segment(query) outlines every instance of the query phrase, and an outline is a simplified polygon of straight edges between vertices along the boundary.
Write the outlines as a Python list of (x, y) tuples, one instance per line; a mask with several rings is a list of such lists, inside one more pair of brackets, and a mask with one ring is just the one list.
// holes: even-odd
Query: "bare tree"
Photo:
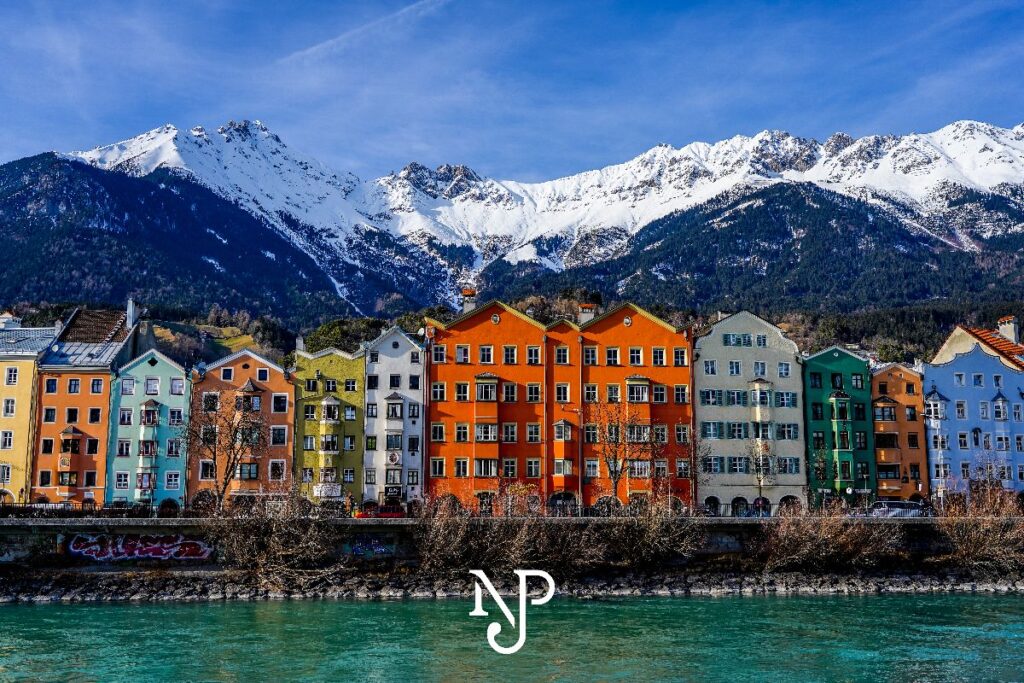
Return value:
[(608, 477), (612, 484), (612, 494), (617, 501), (621, 501), (620, 492), (620, 484), (625, 478), (627, 500), (629, 495), (629, 469), (631, 462), (635, 460), (650, 461), (651, 454), (655, 452), (653, 430), (649, 421), (640, 418), (627, 402), (596, 402), (584, 404), (583, 417), (584, 429), (588, 425), (596, 428), (596, 442), (591, 444), (608, 471)]
[[(213, 477), (202, 490), (213, 494), (215, 511), (222, 511), (232, 482), (238, 471), (240, 465), (264, 461), (269, 447), (269, 427), (265, 422), (259, 409), (260, 397), (239, 393), (233, 402), (223, 400), (219, 393), (202, 394), (200, 403), (194, 407), (189, 419), (183, 427), (182, 437), (185, 445), (189, 472), (194, 467), (201, 468), (203, 460), (212, 463)], [(197, 492), (190, 492), (190, 497), (194, 502)]]
[(748, 445), (748, 452), (751, 459), (751, 472), (755, 479), (759, 499), (763, 497), (764, 489), (775, 484), (778, 471), (777, 460), (770, 442), (766, 440), (754, 439)]

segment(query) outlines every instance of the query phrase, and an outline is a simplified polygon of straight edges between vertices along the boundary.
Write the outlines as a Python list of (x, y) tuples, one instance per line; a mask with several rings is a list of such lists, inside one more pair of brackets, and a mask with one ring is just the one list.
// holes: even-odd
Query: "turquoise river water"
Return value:
[(1024, 598), (1007, 595), (875, 595), (857, 597), (638, 598), (599, 600), (558, 599), (529, 609), (527, 642), (519, 654), (498, 656), (486, 645), (486, 625), (501, 614), (492, 608), (490, 619), (469, 617), (470, 601), (208, 603), (0, 606), (0, 680), (129, 681), (167, 680), (260, 681), (574, 680), (801, 681), (832, 680), (871, 681), (1024, 680)]

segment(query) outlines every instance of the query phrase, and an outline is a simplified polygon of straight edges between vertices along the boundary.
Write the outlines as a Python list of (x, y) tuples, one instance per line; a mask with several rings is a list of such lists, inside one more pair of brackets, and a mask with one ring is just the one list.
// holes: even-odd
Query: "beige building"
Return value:
[(739, 516), (766, 515), (779, 505), (804, 504), (806, 496), (806, 467), (804, 437), (802, 362), (797, 346), (776, 326), (749, 312), (743, 311), (724, 318), (695, 340), (693, 373), (696, 424), (697, 502), (712, 514)]

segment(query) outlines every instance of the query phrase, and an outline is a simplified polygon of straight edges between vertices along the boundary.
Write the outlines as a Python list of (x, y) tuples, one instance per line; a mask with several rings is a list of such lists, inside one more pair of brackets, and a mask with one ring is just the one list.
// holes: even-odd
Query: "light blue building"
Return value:
[(111, 391), (110, 438), (107, 454), (107, 487), (105, 500), (111, 505), (151, 504), (166, 512), (176, 511), (183, 508), (186, 496), (187, 462), (185, 451), (185, 431), (189, 415), (191, 380), (185, 369), (156, 350), (150, 350), (121, 367), (116, 374)]
[(1024, 492), (1024, 347), (1020, 343), (1017, 324), (1015, 318), (1004, 318), (996, 331), (958, 326), (944, 344), (930, 364), (924, 365), (925, 420), (932, 494), (938, 505), (953, 494), (969, 494), (976, 485), (1000, 483), (1006, 489)]

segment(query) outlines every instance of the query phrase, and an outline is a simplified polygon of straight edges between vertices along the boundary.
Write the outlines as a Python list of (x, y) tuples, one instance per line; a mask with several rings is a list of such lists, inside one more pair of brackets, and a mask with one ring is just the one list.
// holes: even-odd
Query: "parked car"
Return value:
[(909, 501), (876, 501), (868, 510), (868, 516), (875, 517), (925, 517), (932, 515), (931, 509), (927, 507), (921, 502)]

